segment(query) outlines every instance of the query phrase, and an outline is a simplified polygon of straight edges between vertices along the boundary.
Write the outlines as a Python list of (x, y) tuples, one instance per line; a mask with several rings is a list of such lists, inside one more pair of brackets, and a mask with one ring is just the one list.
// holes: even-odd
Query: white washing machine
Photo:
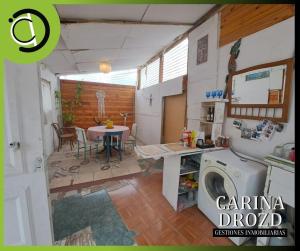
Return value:
[[(229, 150), (222, 150), (203, 154), (202, 156), (199, 179), (198, 208), (219, 228), (220, 220), (220, 213), (227, 213), (231, 215), (234, 213), (258, 213), (257, 211), (243, 210), (228, 210), (224, 211), (217, 208), (216, 199), (220, 196), (225, 196), (225, 200), (220, 200), (223, 206), (224, 205), (228, 204), (229, 200), (234, 196), (238, 202), (241, 201), (241, 196), (256, 196), (263, 195), (263, 190), (267, 173), (267, 169), (264, 165), (251, 161), (243, 161)], [(229, 237), (235, 244), (240, 245), (249, 238), (244, 237)], [(223, 228), (232, 228), (234, 227), (229, 225)]]

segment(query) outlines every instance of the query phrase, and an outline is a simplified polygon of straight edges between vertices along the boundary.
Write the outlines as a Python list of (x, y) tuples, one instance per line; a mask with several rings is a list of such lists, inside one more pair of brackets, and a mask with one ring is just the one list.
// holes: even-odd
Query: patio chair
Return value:
[(137, 125), (138, 124), (134, 123), (133, 122), (131, 130), (130, 135), (128, 138), (128, 140), (123, 144), (126, 145), (131, 145), (133, 149), (135, 145), (136, 147), (136, 141), (137, 129)]
[(59, 124), (57, 123), (53, 123), (51, 124), (55, 131), (58, 138), (59, 143), (58, 146), (57, 151), (59, 152), (60, 149), (65, 141), (69, 141), (70, 147), (72, 151), (73, 149), (73, 141), (75, 137), (73, 136), (76, 136), (72, 133), (64, 133), (64, 128), (59, 126)]
[(104, 136), (104, 141), (106, 153), (106, 160), (108, 164), (109, 165), (105, 165), (100, 169), (105, 170), (106, 170), (110, 168), (110, 158), (112, 155), (112, 150), (114, 150), (118, 152), (120, 162), (122, 159), (122, 136), (123, 132), (121, 131), (117, 132), (106, 132)]
[(98, 152), (98, 144), (101, 142), (97, 141), (89, 141), (86, 136), (85, 130), (82, 128), (76, 127), (75, 130), (76, 130), (77, 140), (77, 158), (79, 158), (79, 151), (80, 149), (84, 149), (84, 160), (88, 159), (87, 158), (86, 153), (89, 149), (91, 155), (92, 150), (95, 149), (96, 149), (96, 152)]

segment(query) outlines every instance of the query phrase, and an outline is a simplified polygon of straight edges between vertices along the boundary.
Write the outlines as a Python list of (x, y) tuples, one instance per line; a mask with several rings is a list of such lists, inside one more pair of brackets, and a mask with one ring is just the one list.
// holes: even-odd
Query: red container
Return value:
[(290, 151), (289, 156), (289, 160), (293, 162), (295, 162), (295, 150), (293, 147)]

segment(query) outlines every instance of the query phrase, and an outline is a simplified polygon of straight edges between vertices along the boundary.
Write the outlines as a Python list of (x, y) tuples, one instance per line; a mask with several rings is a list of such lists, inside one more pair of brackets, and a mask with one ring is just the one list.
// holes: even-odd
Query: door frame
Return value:
[[(41, 104), (40, 102), (41, 108), (41, 112), (44, 116), (43, 98), (43, 93), (42, 87), (44, 81), (48, 86), (49, 84), (50, 94), (51, 106), (53, 109), (52, 96), (52, 90), (51, 81), (47, 80), (48, 79), (42, 78), (41, 76), (39, 77), (40, 81), (40, 88)], [(43, 154), (45, 159), (45, 163), (44, 164), (46, 165), (47, 160), (49, 156), (47, 156), (46, 151), (47, 146), (46, 148), (45, 130), (45, 119), (43, 115), (42, 117), (42, 122), (43, 142)], [(55, 148), (54, 138), (54, 134), (52, 129), (52, 138), (53, 152)], [(52, 116), (52, 122), (50, 123), (53, 123), (53, 113)], [(51, 129), (51, 124), (50, 127)]]
[(174, 95), (166, 96), (162, 97), (162, 108), (161, 125), (161, 132), (160, 143), (162, 144), (164, 143), (164, 139), (165, 131), (164, 133), (165, 117), (165, 99), (168, 97), (186, 94), (185, 112), (184, 127), (187, 127), (187, 100), (188, 96), (187, 89), (188, 76), (186, 75), (183, 76), (182, 85), (182, 92), (183, 93)]
[[(46, 155), (46, 141), (45, 139), (44, 116), (41, 116), (42, 137), (43, 151), (43, 163), (42, 163), (45, 174), (46, 180), (47, 197), (48, 201), (49, 215), (52, 244), (54, 244), (54, 232), (52, 214), (52, 209), (50, 195), (49, 172), (48, 174), (48, 157), (50, 157)], [(40, 106), (40, 111), (42, 115), (43, 113), (43, 104), (42, 85), (42, 81), (47, 82), (45, 83), (49, 84), (50, 89), (50, 93), (52, 108), (53, 108), (51, 92), (52, 90), (51, 81), (48, 80), (42, 77), (40, 64), (38, 64), (38, 72), (39, 86)], [(54, 132), (52, 132), (53, 137), (52, 140), (53, 148), (53, 152), (55, 151)], [(52, 121), (53, 119), (53, 113), (52, 115)]]

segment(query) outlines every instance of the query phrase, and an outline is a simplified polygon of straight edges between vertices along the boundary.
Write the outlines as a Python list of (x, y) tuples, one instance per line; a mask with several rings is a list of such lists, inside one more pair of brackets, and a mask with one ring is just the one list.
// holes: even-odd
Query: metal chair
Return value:
[[(82, 128), (76, 127), (75, 130), (76, 130), (77, 140), (77, 158), (79, 158), (79, 151), (80, 149), (84, 149), (84, 160), (88, 159), (87, 158), (86, 153), (89, 149), (91, 156), (91, 151), (94, 149), (96, 149), (96, 152), (98, 152), (98, 146), (99, 142), (91, 141), (88, 140), (86, 136), (85, 130)], [(94, 148), (92, 147), (95, 146)]]
[(69, 141), (70, 147), (72, 151), (73, 149), (73, 141), (75, 137), (73, 136), (76, 136), (72, 133), (64, 133), (64, 128), (59, 126), (59, 124), (57, 123), (53, 123), (51, 124), (55, 131), (59, 141), (59, 144), (57, 149), (58, 153), (59, 151), (62, 146), (64, 142), (65, 141)]
[(136, 141), (137, 129), (137, 125), (138, 124), (134, 123), (133, 122), (131, 130), (130, 135), (128, 138), (128, 140), (123, 144), (126, 145), (132, 145), (132, 147), (133, 149), (135, 145), (136, 147)]
[(121, 162), (122, 158), (122, 136), (123, 132), (121, 131), (119, 132), (106, 132), (103, 138), (104, 138), (104, 143), (106, 155), (106, 160), (108, 164), (109, 165), (105, 165), (100, 169), (105, 170), (106, 170), (110, 168), (110, 158), (112, 155), (112, 150), (114, 150), (118, 152), (119, 154), (119, 159)]

